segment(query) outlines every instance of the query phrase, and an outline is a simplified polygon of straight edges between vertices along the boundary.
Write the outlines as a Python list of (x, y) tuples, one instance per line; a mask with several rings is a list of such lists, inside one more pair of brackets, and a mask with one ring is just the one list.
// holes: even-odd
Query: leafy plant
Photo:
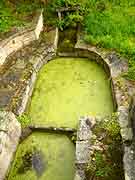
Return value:
[(20, 122), (22, 127), (25, 127), (30, 124), (31, 120), (30, 117), (29, 117), (25, 114), (22, 115), (17, 117), (18, 121)]

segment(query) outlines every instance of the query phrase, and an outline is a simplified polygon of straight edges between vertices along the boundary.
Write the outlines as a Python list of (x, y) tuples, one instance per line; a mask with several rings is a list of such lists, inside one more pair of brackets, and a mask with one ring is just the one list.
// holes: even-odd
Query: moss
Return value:
[(17, 172), (18, 174), (22, 174), (29, 170), (31, 170), (32, 166), (31, 167), (32, 161), (32, 151), (27, 151), (22, 157), (22, 165), (21, 163), (19, 168), (18, 166), (18, 171)]
[(31, 123), (31, 121), (30, 117), (27, 116), (29, 115), (24, 114), (22, 115), (17, 117), (18, 121), (20, 122), (22, 127), (24, 128), (25, 127), (29, 124)]

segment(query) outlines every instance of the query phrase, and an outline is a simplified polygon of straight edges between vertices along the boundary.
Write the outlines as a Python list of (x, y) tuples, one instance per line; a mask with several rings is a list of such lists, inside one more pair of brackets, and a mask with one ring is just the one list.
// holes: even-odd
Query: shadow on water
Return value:
[(33, 169), (35, 172), (37, 176), (37, 177), (41, 177), (43, 173), (44, 173), (47, 166), (47, 163), (45, 163), (45, 158), (42, 152), (40, 151), (38, 151), (34, 150), (36, 151), (31, 152), (33, 151), (27, 151), (22, 158), (22, 163), (18, 169), (18, 173), (21, 174), (22, 174), (29, 170)]

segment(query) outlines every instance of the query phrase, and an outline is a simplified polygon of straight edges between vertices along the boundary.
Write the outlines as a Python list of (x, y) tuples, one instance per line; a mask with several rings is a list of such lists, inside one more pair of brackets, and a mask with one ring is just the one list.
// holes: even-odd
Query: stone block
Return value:
[(76, 144), (76, 164), (87, 164), (89, 159), (90, 145), (89, 141), (77, 141)]
[(79, 130), (77, 132), (77, 140), (89, 140), (92, 134), (91, 129), (95, 123), (95, 118), (91, 117), (82, 117), (81, 119), (80, 117), (79, 124)]
[(15, 115), (11, 112), (1, 111), (0, 114), (0, 180), (4, 180), (5, 177), (11, 163), (12, 159), (17, 147), (19, 140), (19, 139), (21, 135), (21, 128), (20, 124), (15, 117)]

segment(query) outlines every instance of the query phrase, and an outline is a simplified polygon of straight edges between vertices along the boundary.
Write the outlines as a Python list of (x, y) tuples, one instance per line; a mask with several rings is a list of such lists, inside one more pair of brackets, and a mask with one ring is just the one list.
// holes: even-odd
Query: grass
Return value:
[(32, 1), (29, 0), (27, 1), (22, 0), (17, 2), (13, 4), (8, 1), (1, 0), (0, 3), (0, 32), (1, 34), (4, 33), (11, 31), (14, 28), (20, 27), (28, 25), (31, 21), (32, 18), (33, 20), (33, 15), (41, 6), (39, 2), (39, 1), (34, 0)]
[(8, 30), (12, 28), (11, 27), (18, 25), (20, 22), (19, 23), (18, 18), (12, 15), (12, 10), (9, 6), (5, 6), (7, 5), (2, 1), (0, 1), (0, 32), (5, 32), (10, 31)]
[[(44, 18), (46, 23), (50, 25), (57, 26), (64, 28), (63, 26), (67, 27), (72, 26), (76, 22), (80, 21), (84, 23), (85, 38), (84, 36), (85, 41), (94, 45), (108, 49), (114, 50), (127, 58), (130, 62), (129, 66), (129, 70), (128, 74), (125, 74), (125, 77), (132, 80), (135, 80), (135, 12), (135, 2), (132, 0), (117, 0), (119, 1), (113, 0), (84, 0), (86, 1), (78, 0), (80, 1), (72, 0), (56, 0), (48, 1), (48, 5), (43, 5), (40, 0), (29, 0), (25, 1), (23, 0), (17, 1), (13, 4), (8, 1), (0, 0), (0, 30), (1, 34), (12, 30), (12, 28), (24, 26), (30, 22), (36, 10), (42, 7), (44, 8)], [(76, 5), (80, 5), (80, 10), (78, 14), (72, 13), (68, 13), (62, 21), (58, 21), (56, 11), (55, 13), (56, 8), (67, 6), (73, 6)]]
[(104, 1), (90, 1), (90, 7), (88, 15), (85, 18), (85, 23), (84, 23), (86, 35), (85, 36), (85, 41), (94, 45), (105, 48), (109, 49), (114, 50), (122, 55), (126, 57), (130, 60), (130, 70), (129, 68), (130, 73), (126, 76), (131, 79), (135, 79), (135, 73), (134, 69), (135, 65), (134, 66), (135, 56), (135, 13), (134, 15), (135, 9), (135, 4), (132, 0), (128, 0), (110, 1), (106, 0)]

